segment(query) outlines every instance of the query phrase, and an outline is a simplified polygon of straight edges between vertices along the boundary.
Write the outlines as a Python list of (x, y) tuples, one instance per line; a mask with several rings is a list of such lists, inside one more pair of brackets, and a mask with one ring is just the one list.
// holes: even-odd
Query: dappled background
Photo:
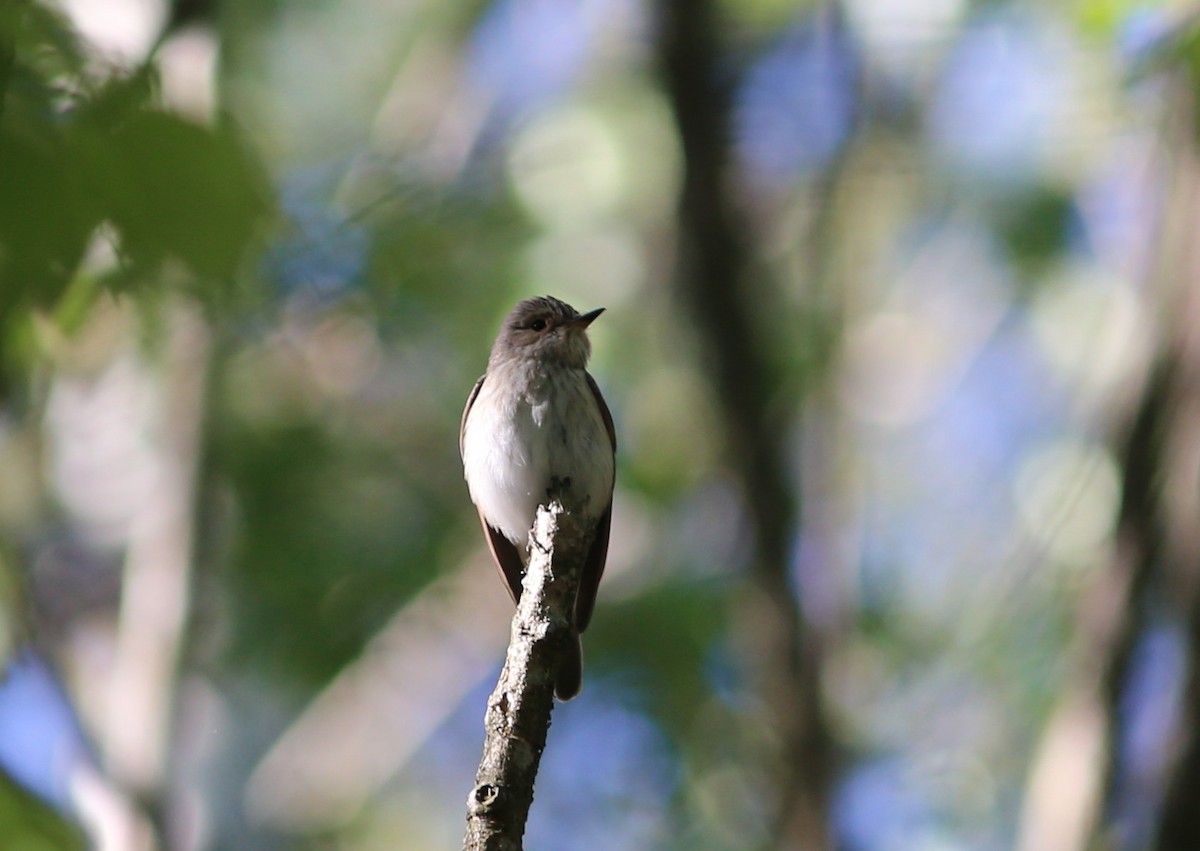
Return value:
[(24, 0), (0, 10), (0, 644), (0, 846), (24, 849), (186, 849), (396, 851), (457, 847), (480, 749), (484, 705), (503, 658), (511, 607), (485, 550), (456, 456), (459, 415), (502, 317), (517, 299), (546, 292), (605, 315), (592, 326), (593, 370), (618, 423), (618, 477), (609, 568), (586, 644), (586, 690), (556, 709), (527, 834), (528, 848), (560, 851), (840, 849), (851, 851), (1199, 848), (1200, 586), (1200, 300), (1197, 32), (1187, 5), (1123, 0), (1064, 2), (689, 0), (346, 0)]

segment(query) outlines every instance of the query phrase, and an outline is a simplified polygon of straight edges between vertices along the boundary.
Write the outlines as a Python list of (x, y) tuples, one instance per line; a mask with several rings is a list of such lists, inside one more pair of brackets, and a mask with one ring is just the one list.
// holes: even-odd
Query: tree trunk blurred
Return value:
[(757, 297), (748, 270), (748, 230), (732, 200), (728, 181), (729, 99), (717, 82), (719, 57), (715, 8), (703, 0), (665, 0), (659, 8), (660, 63), (683, 147), (684, 173), (678, 216), (677, 295), (692, 321), (719, 408), (726, 455), (748, 516), (751, 533), (750, 574), (737, 622), (752, 686), (760, 696), (779, 744), (765, 769), (778, 800), (766, 803), (774, 812), (773, 846), (811, 850), (831, 847), (827, 817), (833, 755), (822, 699), (822, 655), (815, 631), (804, 619), (790, 576), (789, 553), (799, 525), (799, 500), (789, 480), (784, 440), (792, 432), (790, 417), (778, 417), (762, 329), (755, 326), (750, 301)]

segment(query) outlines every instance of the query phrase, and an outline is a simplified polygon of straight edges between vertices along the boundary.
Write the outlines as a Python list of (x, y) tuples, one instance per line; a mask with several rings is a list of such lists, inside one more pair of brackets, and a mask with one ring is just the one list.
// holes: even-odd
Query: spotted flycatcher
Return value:
[(582, 572), (573, 614), (571, 651), (555, 679), (555, 696), (564, 701), (576, 696), (582, 685), (582, 654), (579, 637), (589, 624), (607, 555), (615, 473), (616, 439), (612, 416), (596, 384), (585, 368), (591, 351), (586, 329), (604, 308), (581, 314), (560, 300), (547, 296), (520, 301), (507, 317), (493, 345), (485, 374), (475, 384), (464, 409), (460, 430), (460, 451), (471, 498), (476, 506), (493, 558), (515, 603), (521, 595), (525, 564), (523, 556), (538, 506), (554, 496), (595, 532)]

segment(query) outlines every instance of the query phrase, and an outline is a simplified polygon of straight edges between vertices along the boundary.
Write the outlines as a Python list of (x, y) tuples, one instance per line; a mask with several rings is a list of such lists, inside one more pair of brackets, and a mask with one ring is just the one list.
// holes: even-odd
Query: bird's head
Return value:
[(508, 315), (492, 349), (491, 361), (532, 358), (544, 363), (556, 363), (580, 369), (586, 367), (592, 349), (585, 330), (605, 309), (601, 308), (582, 314), (564, 302), (548, 295), (524, 300), (518, 303)]

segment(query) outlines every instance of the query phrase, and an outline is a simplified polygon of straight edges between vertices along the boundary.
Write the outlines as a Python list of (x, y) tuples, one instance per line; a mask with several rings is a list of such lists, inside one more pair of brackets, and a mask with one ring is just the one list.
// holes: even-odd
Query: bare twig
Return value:
[(556, 674), (568, 650), (572, 609), (578, 586), (580, 570), (590, 544), (590, 534), (555, 500), (538, 508), (530, 548), (530, 562), (524, 578), (521, 598), (512, 623), (509, 650), (497, 685), (489, 699), (485, 716), (485, 742), (474, 788), (469, 796), (464, 851), (520, 851), (534, 785), (550, 723)]

